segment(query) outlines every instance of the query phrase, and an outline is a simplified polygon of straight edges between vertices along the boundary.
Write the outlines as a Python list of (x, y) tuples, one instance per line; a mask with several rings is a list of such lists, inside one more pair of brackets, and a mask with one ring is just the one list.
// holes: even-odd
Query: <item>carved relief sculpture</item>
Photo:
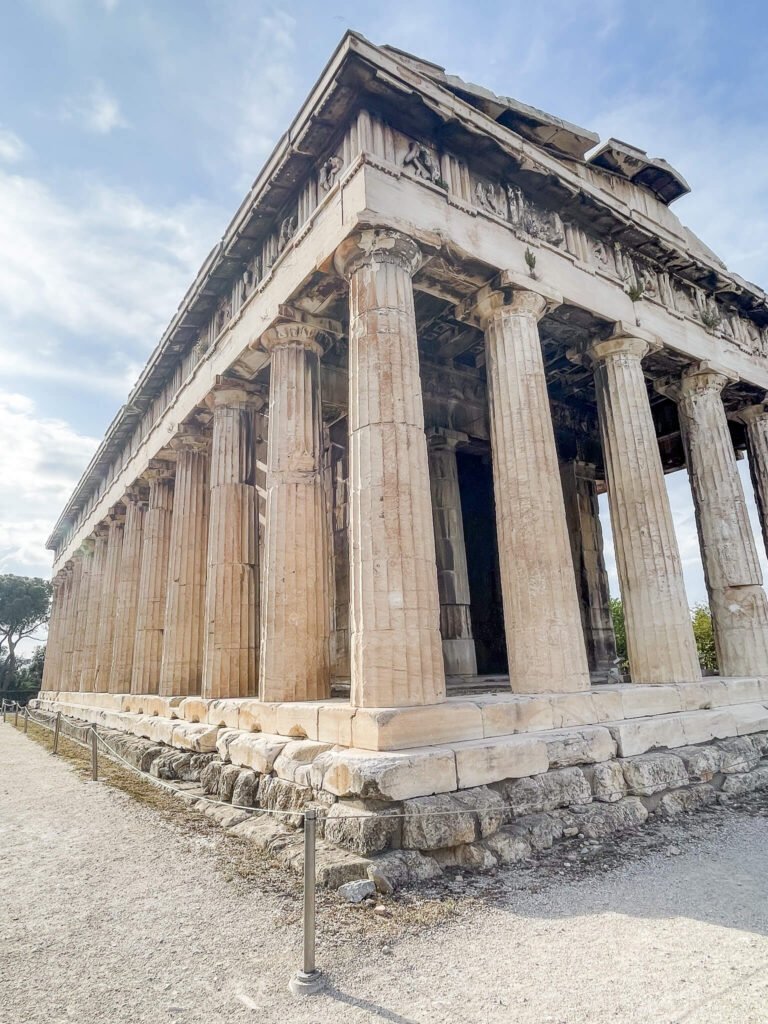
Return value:
[(296, 231), (297, 223), (296, 216), (291, 215), (284, 218), (281, 223), (280, 227), (277, 248), (277, 250), (280, 254), (284, 249)]
[(319, 186), (322, 191), (327, 193), (333, 186), (343, 165), (342, 159), (338, 155), (333, 155), (321, 166), (319, 174)]
[(438, 181), (440, 177), (439, 168), (428, 148), (417, 141), (412, 141), (403, 160), (403, 167), (410, 166), (418, 177), (434, 182)]

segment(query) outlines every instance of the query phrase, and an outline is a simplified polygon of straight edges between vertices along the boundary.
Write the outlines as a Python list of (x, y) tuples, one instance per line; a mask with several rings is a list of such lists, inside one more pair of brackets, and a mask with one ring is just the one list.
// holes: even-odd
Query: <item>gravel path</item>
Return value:
[[(317, 958), (331, 976), (328, 994), (296, 1001), (285, 988), (300, 955), (295, 900), (258, 881), (233, 880), (223, 868), (217, 841), (161, 820), (158, 812), (105, 785), (83, 782), (73, 769), (6, 725), (0, 728), (0, 1020), (4, 1024), (85, 1024), (289, 1022), (293, 1024), (328, 1022), (578, 1024), (706, 1024), (761, 1024), (768, 1021), (768, 818), (733, 813), (714, 839), (683, 837), (680, 856), (651, 854), (623, 867), (575, 881), (511, 872), (496, 879), (492, 898), (461, 900), (457, 913), (443, 924), (395, 939), (320, 936)], [(371, 912), (343, 908), (333, 920), (368, 913), (374, 933), (376, 925)]]

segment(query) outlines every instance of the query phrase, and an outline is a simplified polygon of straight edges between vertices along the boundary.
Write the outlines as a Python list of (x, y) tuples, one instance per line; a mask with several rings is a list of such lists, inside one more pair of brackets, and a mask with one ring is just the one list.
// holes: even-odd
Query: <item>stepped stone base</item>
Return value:
[[(337, 885), (352, 878), (371, 877), (383, 889), (436, 876), (446, 866), (487, 868), (524, 859), (569, 834), (595, 838), (643, 823), (651, 810), (669, 816), (768, 785), (768, 679), (714, 679), (671, 686), (615, 686), (583, 694), (522, 697), (496, 693), (425, 708), (360, 711), (332, 701), (298, 705), (93, 694), (41, 694), (37, 707), (100, 725), (125, 758), (144, 772), (191, 786), (179, 795), (237, 832), (280, 850), (287, 865), (300, 863), (301, 812), (310, 805), (318, 809), (325, 882)], [(242, 806), (290, 812), (287, 817), (251, 816)], [(228, 808), (202, 802), (206, 794), (239, 806)], [(431, 736), (431, 745), (401, 746), (417, 737)], [(350, 739), (365, 740), (370, 747), (350, 745)]]

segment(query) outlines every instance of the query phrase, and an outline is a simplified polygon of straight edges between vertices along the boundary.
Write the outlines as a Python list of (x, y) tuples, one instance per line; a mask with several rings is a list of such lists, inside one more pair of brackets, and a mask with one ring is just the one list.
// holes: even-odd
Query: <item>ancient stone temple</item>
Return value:
[[(736, 276), (677, 219), (670, 206), (689, 187), (665, 161), (449, 75), (440, 67), (349, 33), (201, 269), (51, 533), (55, 595), (41, 705), (256, 773), (258, 798), (297, 807), (316, 800), (338, 819), (349, 808), (424, 800), (500, 801), (513, 781), (580, 767), (577, 805), (636, 799), (625, 764), (652, 749), (684, 750), (768, 731), (768, 606), (736, 461), (747, 451), (765, 535), (768, 527), (768, 299), (762, 290)], [(702, 681), (664, 475), (686, 468), (690, 479), (722, 676)], [(607, 491), (628, 642), (629, 677), (620, 676), (611, 621), (597, 499)], [(460, 843), (491, 842), (486, 817)], [(410, 846), (403, 833), (383, 844)]]

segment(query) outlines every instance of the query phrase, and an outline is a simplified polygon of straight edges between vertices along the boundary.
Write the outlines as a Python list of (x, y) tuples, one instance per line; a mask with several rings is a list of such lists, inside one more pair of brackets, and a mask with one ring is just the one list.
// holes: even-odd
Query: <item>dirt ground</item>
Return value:
[(386, 913), (346, 906), (335, 893), (322, 894), (318, 903), (318, 962), (329, 982), (325, 994), (296, 1000), (286, 986), (300, 961), (300, 886), (198, 815), (190, 815), (179, 802), (109, 768), (102, 783), (87, 782), (86, 762), (51, 757), (39, 741), (0, 725), (0, 1023), (137, 1024), (381, 1022), (412, 1024), (451, 1022), (537, 1024), (716, 1024), (768, 1022), (768, 809), (758, 801), (649, 827), (634, 835), (597, 847), (573, 841), (536, 863), (481, 877), (454, 875), (439, 887), (386, 898)]

